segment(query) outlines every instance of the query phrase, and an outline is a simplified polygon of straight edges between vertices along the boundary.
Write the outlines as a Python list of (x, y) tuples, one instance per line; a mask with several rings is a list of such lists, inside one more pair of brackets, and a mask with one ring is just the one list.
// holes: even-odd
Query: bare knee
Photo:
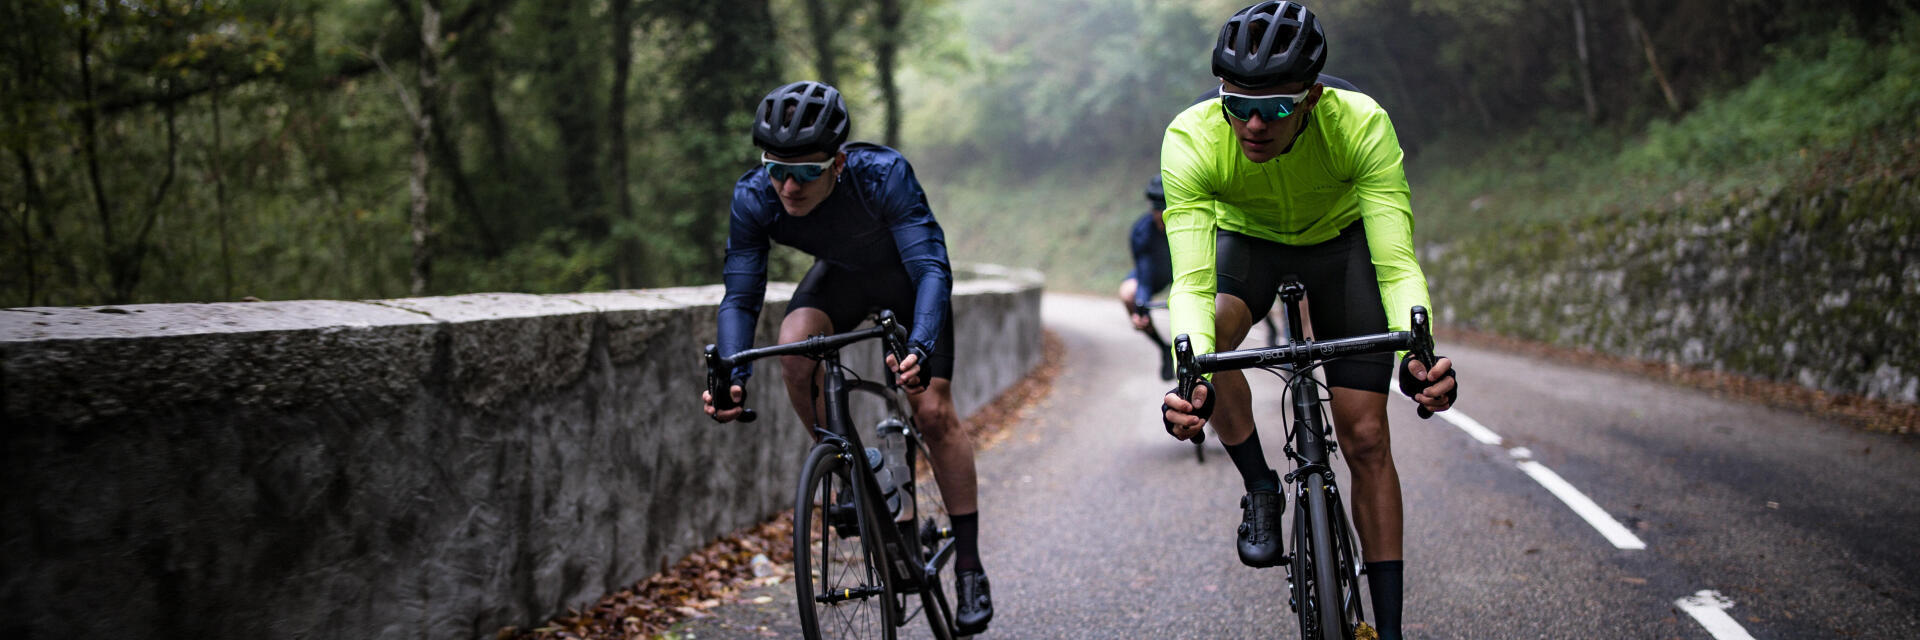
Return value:
[(799, 356), (782, 356), (781, 361), (783, 369), (783, 376), (789, 388), (801, 388), (810, 383), (814, 374), (818, 367), (818, 363), (810, 358)]
[(1349, 465), (1357, 469), (1371, 469), (1392, 465), (1389, 431), (1384, 416), (1367, 416), (1354, 421), (1339, 444), (1341, 452), (1349, 460)]
[(956, 438), (964, 438), (965, 434), (960, 427), (957, 414), (950, 400), (934, 397), (935, 393), (929, 390), (914, 399), (914, 420), (929, 445), (935, 445)]

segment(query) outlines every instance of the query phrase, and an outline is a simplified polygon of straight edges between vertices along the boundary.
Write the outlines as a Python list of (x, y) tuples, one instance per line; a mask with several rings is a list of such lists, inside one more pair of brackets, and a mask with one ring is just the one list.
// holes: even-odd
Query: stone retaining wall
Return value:
[(1518, 230), (1427, 249), (1422, 255), (1440, 322), (1606, 353), (1796, 383), (1815, 389), (1909, 403), (1920, 402), (1920, 217), (1920, 188), (1910, 179), (1872, 179), (1815, 193), (1733, 198), (1665, 211)]
[[(635, 582), (717, 537), (788, 507), (807, 438), (786, 404), (776, 367), (762, 368), (748, 390), (763, 419), (751, 425), (716, 425), (699, 413), (700, 347), (713, 339), (718, 286), (549, 296), (494, 294), (362, 302), (318, 301), (0, 310), (0, 401), (4, 401), (4, 448), (0, 638), (491, 638), (501, 626), (534, 624)], [(964, 416), (1022, 376), (1040, 357), (1039, 276), (1028, 272), (997, 272), (955, 283), (956, 401)], [(791, 286), (772, 285), (758, 344), (770, 344)], [(877, 348), (848, 356), (857, 369), (877, 373)]]

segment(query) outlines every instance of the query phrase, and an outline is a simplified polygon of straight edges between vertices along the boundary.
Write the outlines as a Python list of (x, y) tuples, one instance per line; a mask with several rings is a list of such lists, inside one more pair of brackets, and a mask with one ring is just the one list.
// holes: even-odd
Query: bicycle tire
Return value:
[(1331, 531), (1334, 539), (1343, 599), (1342, 615), (1346, 636), (1354, 638), (1377, 638), (1377, 635), (1363, 635), (1364, 614), (1360, 591), (1359, 560), (1354, 533), (1338, 495), (1337, 487), (1330, 493), (1329, 510), (1333, 524)]
[[(934, 474), (933, 458), (923, 439), (916, 436), (912, 440), (916, 457), (913, 466), (915, 480), (912, 488), (914, 499), (915, 544), (919, 550), (918, 561), (924, 563), (937, 552), (942, 541), (951, 538), (951, 520)], [(950, 559), (937, 567), (935, 572), (925, 576), (920, 592), (922, 609), (936, 640), (952, 640), (956, 637), (953, 602), (945, 591), (945, 585), (953, 583), (953, 565)], [(908, 424), (918, 433), (918, 427), (909, 420)], [(924, 461), (925, 473), (920, 472)]]
[(1295, 596), (1298, 606), (1301, 635), (1305, 640), (1350, 640), (1352, 629), (1344, 621), (1339, 564), (1330, 529), (1333, 524), (1328, 507), (1328, 496), (1322, 474), (1312, 473), (1303, 479), (1303, 494), (1296, 512), (1294, 539), (1296, 546), (1293, 561)]
[[(876, 543), (876, 523), (852, 479), (853, 468), (843, 459), (840, 447), (825, 443), (814, 446), (804, 463), (796, 496), (794, 519), (794, 555), (796, 604), (804, 637), (809, 639), (894, 640), (898, 624), (892, 579), (886, 569), (884, 550)], [(852, 519), (857, 532), (842, 538), (846, 517), (830, 523), (829, 513), (844, 513), (829, 506), (838, 504), (853, 504)]]

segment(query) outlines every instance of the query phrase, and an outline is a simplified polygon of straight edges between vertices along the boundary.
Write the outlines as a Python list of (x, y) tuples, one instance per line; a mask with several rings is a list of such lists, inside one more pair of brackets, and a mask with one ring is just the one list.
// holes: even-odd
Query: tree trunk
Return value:
[(96, 95), (91, 72), (91, 27), (87, 26), (89, 3), (79, 3), (80, 20), (77, 44), (79, 69), (83, 103), (78, 111), (82, 138), (81, 151), (85, 159), (89, 186), (100, 226), (102, 256), (104, 262), (111, 263), (110, 256), (114, 240), (112, 207), (104, 188), (98, 156)]
[[(544, 90), (552, 94), (544, 99), (544, 111), (556, 126), (560, 155), (558, 171), (566, 192), (568, 212), (567, 221), (587, 241), (603, 240), (611, 231), (604, 205), (605, 174), (600, 166), (602, 133), (598, 121), (600, 112), (591, 95), (602, 87), (598, 66), (599, 56), (585, 49), (580, 38), (571, 35), (572, 30), (588, 28), (585, 10), (570, 2), (559, 1), (545, 4), (540, 24), (548, 32), (544, 44), (543, 75), (547, 76)], [(740, 46), (734, 42), (727, 42), (726, 46)], [(600, 28), (597, 22), (591, 28)]]
[(879, 0), (878, 11), (878, 27), (875, 48), (875, 63), (877, 77), (885, 106), (886, 121), (883, 145), (898, 148), (901, 113), (895, 75), (897, 54), (901, 41), (901, 27), (903, 20), (903, 8), (900, 0)]
[(1590, 123), (1597, 122), (1600, 117), (1592, 74), (1590, 54), (1587, 37), (1587, 24), (1583, 0), (1569, 0), (1572, 7), (1574, 25), (1576, 50), (1578, 58), (1577, 67), (1579, 80), (1581, 84), (1587, 118)]
[(413, 247), (410, 293), (416, 296), (424, 295), (429, 289), (431, 270), (431, 229), (429, 219), (429, 185), (433, 124), (430, 105), (436, 98), (438, 80), (436, 54), (439, 45), (440, 13), (433, 0), (420, 0), (421, 15), (418, 84), (418, 108), (415, 114), (414, 133), (415, 141), (409, 187), (411, 202), (411, 231)]
[[(53, 235), (49, 219), (45, 211), (44, 195), (40, 188), (31, 157), (23, 145), (12, 149), (25, 189), (19, 226), (23, 246), (21, 255), (25, 263), (26, 295), (23, 306), (37, 306), (40, 278), (38, 250), (44, 244), (50, 252), (57, 254), (59, 249), (52, 247)], [(34, 236), (34, 214), (40, 211), (40, 226), (43, 230), (38, 241)]]
[(1629, 30), (1638, 38), (1648, 65), (1652, 72), (1671, 112), (1678, 113), (1682, 110), (1675, 92), (1658, 60), (1653, 42), (1650, 35), (1628, 0), (1622, 0), (1622, 6), (1628, 21)]
[(838, 26), (828, 0), (806, 0), (810, 34), (814, 46), (816, 61), (816, 72), (820, 81), (838, 87), (837, 72), (837, 58), (833, 44), (833, 36)]
[[(53, 246), (55, 234), (46, 200), (31, 153), (33, 143), (23, 111), (10, 104), (4, 109), (9, 116), (8, 124), (21, 134), (13, 137), (9, 146), (24, 190), (20, 204), (19, 232), (22, 245), (21, 256), (27, 294), (18, 306), (38, 306), (42, 280), (39, 256), (44, 249), (53, 263), (59, 263), (62, 251)], [(32, 84), (28, 73), (31, 62), (25, 55), (16, 58), (15, 63), (19, 75), (0, 78), (0, 97), (10, 100), (23, 100), (30, 90), (13, 82), (15, 78), (23, 80), (22, 84)], [(39, 234), (36, 240), (36, 226)]]
[[(609, 151), (612, 176), (610, 183), (615, 192), (615, 223), (622, 224), (634, 222), (631, 190), (629, 186), (629, 155), (625, 127), (628, 84), (632, 60), (632, 38), (634, 26), (630, 13), (632, 0), (611, 0), (613, 39), (610, 53), (614, 67), (613, 78), (609, 96), (608, 115)], [(614, 275), (617, 288), (632, 287), (637, 268), (616, 259)], [(638, 251), (628, 239), (622, 239), (619, 248), (623, 258)]]
[(224, 177), (223, 134), (220, 97), (222, 92), (216, 89), (211, 95), (211, 100), (213, 135), (213, 147), (211, 155), (211, 172), (215, 184), (216, 210), (221, 253), (223, 284), (222, 300), (233, 300), (233, 271), (227, 201)]
[(151, 245), (149, 241), (152, 232), (163, 209), (163, 205), (177, 174), (179, 137), (176, 122), (175, 107), (170, 104), (162, 107), (167, 141), (167, 157), (165, 173), (146, 202), (145, 217), (131, 245), (122, 248), (114, 268), (115, 279), (114, 286), (116, 298), (126, 302), (132, 301), (135, 290), (142, 277), (144, 258)]

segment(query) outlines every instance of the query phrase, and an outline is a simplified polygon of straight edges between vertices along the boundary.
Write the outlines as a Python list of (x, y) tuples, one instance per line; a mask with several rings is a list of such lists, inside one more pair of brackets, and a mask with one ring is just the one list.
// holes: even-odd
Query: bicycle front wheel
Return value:
[(922, 609), (936, 640), (951, 640), (954, 636), (952, 598), (945, 591), (946, 585), (953, 584), (953, 541), (949, 514), (935, 477), (933, 457), (923, 441), (917, 437), (913, 441), (916, 453), (914, 468), (912, 543), (918, 545), (918, 560), (926, 569), (920, 591)]
[(1352, 640), (1358, 606), (1349, 607), (1343, 596), (1348, 582), (1334, 540), (1336, 523), (1329, 504), (1330, 494), (1321, 474), (1312, 473), (1302, 480), (1304, 487), (1295, 514), (1293, 537), (1295, 548), (1291, 566), (1295, 599), (1302, 638), (1309, 640)]
[(886, 571), (876, 522), (860, 502), (854, 483), (853, 468), (834, 444), (820, 444), (811, 451), (803, 467), (794, 514), (794, 538), (795, 594), (803, 633), (809, 640), (832, 639), (839, 640), (894, 639), (897, 623), (892, 582)]

